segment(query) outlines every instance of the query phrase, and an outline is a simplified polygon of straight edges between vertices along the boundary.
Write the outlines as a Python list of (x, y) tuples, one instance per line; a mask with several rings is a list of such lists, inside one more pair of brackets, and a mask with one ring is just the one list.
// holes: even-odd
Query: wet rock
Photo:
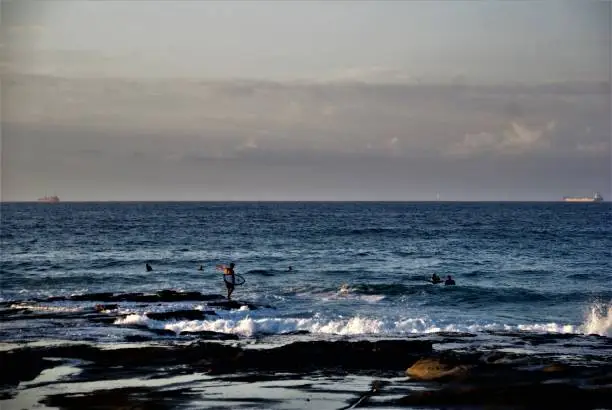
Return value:
[(226, 310), (239, 309), (246, 306), (250, 310), (255, 310), (261, 307), (271, 308), (270, 306), (262, 305), (263, 306), (258, 306), (254, 304), (246, 302), (242, 302), (234, 300), (223, 300), (219, 301), (207, 302), (207, 306), (214, 307)]
[(510, 385), (499, 379), (497, 385), (466, 385), (445, 387), (439, 390), (433, 391), (415, 392), (389, 404), (399, 406), (428, 407), (454, 409), (464, 408), (468, 406), (507, 409), (541, 409), (546, 408), (579, 410), (584, 409), (609, 409), (612, 402), (612, 389), (584, 389), (568, 383), (535, 384), (527, 383)]
[(142, 335), (127, 335), (129, 336), (125, 336), (124, 340), (127, 342), (142, 342), (151, 341), (152, 339), (151, 337)]
[(422, 380), (436, 380), (466, 375), (471, 366), (464, 365), (446, 362), (440, 358), (425, 358), (419, 360), (406, 370), (406, 375), (413, 379)]
[(224, 295), (214, 294), (202, 294), (199, 292), (183, 292), (171, 290), (162, 290), (152, 294), (138, 293), (115, 293), (111, 292), (97, 293), (90, 293), (78, 295), (53, 297), (42, 299), (35, 299), (32, 301), (39, 302), (74, 301), (81, 301), (104, 302), (108, 303), (115, 302), (145, 302), (149, 303), (162, 302), (193, 301), (207, 301), (220, 300), (224, 299)]
[(379, 395), (381, 391), (385, 386), (390, 383), (384, 381), (378, 380), (373, 380), (370, 386), (370, 390), (362, 394), (354, 401), (347, 407), (344, 409), (351, 409), (365, 406), (369, 399), (373, 396)]
[(131, 325), (126, 327), (142, 330), (153, 333), (160, 336), (176, 336), (176, 332), (173, 331), (168, 329), (152, 328), (142, 325), (134, 324), (136, 325)]
[(42, 370), (53, 367), (57, 364), (38, 355), (33, 355), (29, 354), (28, 350), (20, 350), (0, 351), (0, 386), (17, 386), (20, 382), (32, 380), (38, 376)]
[(94, 308), (95, 311), (100, 312), (119, 309), (117, 304), (96, 304)]
[(452, 339), (457, 338), (472, 338), (477, 337), (477, 335), (471, 333), (463, 332), (461, 332), (439, 331), (441, 332), (435, 332), (437, 333), (433, 334), (438, 336)]
[(204, 320), (206, 316), (206, 313), (200, 310), (177, 310), (179, 311), (159, 312), (147, 312), (146, 315), (150, 319), (162, 321), (169, 320)]
[(178, 334), (184, 336), (193, 336), (198, 337), (202, 339), (215, 340), (239, 340), (238, 335), (218, 332), (210, 331), (192, 331), (194, 332), (187, 331), (183, 331)]
[(126, 316), (124, 315), (119, 315), (117, 316), (96, 316), (88, 317), (87, 319), (92, 322), (98, 323), (109, 324), (114, 324), (114, 323), (118, 318), (122, 318)]
[(555, 363), (553, 363), (542, 368), (542, 372), (555, 373), (566, 372), (568, 369), (568, 367), (561, 364)]
[[(483, 353), (481, 357), (476, 360), (488, 364), (503, 364), (512, 365), (527, 364), (530, 362), (530, 358), (528, 356), (505, 352), (494, 351), (490, 352)], [(473, 356), (473, 358), (477, 358), (477, 356)]]
[(432, 344), (427, 341), (386, 340), (373, 342), (367, 341), (357, 341), (353, 342), (345, 341), (323, 341), (297, 342), (271, 349), (245, 350), (241, 363), (244, 367), (271, 370), (304, 371), (334, 368), (351, 369), (373, 369), (400, 370), (412, 363), (421, 355), (432, 350)]
[(29, 309), (21, 311), (15, 309), (16, 313), (12, 315), (0, 316), (0, 322), (6, 321), (21, 320), (25, 319), (30, 320), (43, 319), (50, 320), (48, 319), (60, 320), (79, 319), (84, 318), (85, 314), (82, 312), (51, 311), (47, 312), (43, 311), (41, 312)]
[(107, 292), (103, 293), (96, 293), (77, 295), (73, 295), (68, 298), (68, 300), (77, 301), (97, 301), (95, 300), (104, 301), (109, 301), (113, 297), (113, 293)]
[(318, 371), (327, 369), (334, 372), (343, 372), (347, 370), (362, 371), (399, 370), (416, 361), (419, 355), (431, 351), (431, 343), (422, 341), (332, 342), (325, 341), (309, 342), (299, 342), (268, 349), (247, 349), (210, 342), (199, 341), (185, 346), (151, 346), (103, 350), (89, 345), (75, 345), (55, 346), (44, 348), (19, 348), (20, 354), (36, 359), (57, 357), (83, 360), (92, 362), (84, 368), (99, 368), (106, 372), (124, 372), (131, 367), (163, 368), (169, 366), (189, 365), (194, 369), (216, 373), (228, 373), (240, 370), (299, 372), (306, 371)]
[(31, 312), (31, 310), (24, 308), (11, 308), (7, 309), (0, 309), (0, 322), (7, 321), (23, 319), (23, 315), (29, 315)]
[(169, 390), (146, 387), (128, 387), (124, 388), (101, 390), (96, 390), (92, 392), (82, 393), (55, 394), (45, 398), (40, 402), (47, 406), (69, 410), (94, 409), (166, 410), (175, 408), (185, 402), (196, 393), (191, 392), (186, 388)]
[(291, 331), (280, 333), (283, 335), (306, 335), (311, 333), (310, 331), (306, 330), (293, 330), (295, 331)]

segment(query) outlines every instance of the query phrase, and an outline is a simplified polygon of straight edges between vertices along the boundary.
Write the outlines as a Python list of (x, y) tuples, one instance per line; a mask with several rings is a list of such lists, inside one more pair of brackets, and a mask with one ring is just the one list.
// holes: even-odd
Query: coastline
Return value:
[[(125, 335), (122, 341), (102, 343), (96, 341), (34, 340), (0, 344), (0, 361), (3, 371), (0, 377), (0, 406), (8, 410), (34, 407), (72, 409), (151, 408), (155, 409), (244, 407), (261, 409), (278, 408), (431, 408), (514, 408), (604, 409), (612, 403), (612, 338), (594, 335), (491, 331), (482, 333), (438, 332), (391, 338), (362, 336), (318, 335), (303, 332), (245, 337), (214, 331), (176, 332), (133, 324), (127, 327), (141, 333)], [(0, 317), (4, 323), (26, 320), (52, 320), (66, 326), (78, 326), (82, 320), (101, 327), (118, 327), (125, 316), (118, 307), (125, 302), (161, 303), (180, 300), (200, 300), (217, 309), (258, 309), (266, 307), (243, 301), (228, 301), (217, 295), (166, 290), (153, 294), (89, 294), (68, 296), (62, 300), (92, 301), (91, 309), (37, 311), (16, 301), (2, 302)], [(216, 314), (212, 310), (175, 310), (147, 313), (154, 320), (193, 320)]]

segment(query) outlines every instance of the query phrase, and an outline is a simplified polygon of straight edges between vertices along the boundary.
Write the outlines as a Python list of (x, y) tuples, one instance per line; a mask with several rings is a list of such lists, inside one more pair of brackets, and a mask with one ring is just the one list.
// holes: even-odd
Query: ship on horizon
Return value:
[(595, 192), (592, 197), (563, 197), (563, 201), (568, 202), (602, 202), (603, 198), (599, 192)]
[(59, 203), (60, 201), (59, 197), (56, 195), (51, 196), (47, 196), (45, 195), (44, 197), (38, 198), (38, 202), (51, 203)]

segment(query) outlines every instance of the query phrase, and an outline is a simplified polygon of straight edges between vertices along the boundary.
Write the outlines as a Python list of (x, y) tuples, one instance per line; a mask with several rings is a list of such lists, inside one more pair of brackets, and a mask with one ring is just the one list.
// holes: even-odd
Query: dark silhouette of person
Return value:
[(432, 276), (431, 281), (433, 284), (437, 284), (442, 282), (441, 278), (435, 273)]
[(451, 275), (448, 275), (446, 281), (445, 280), (445, 285), (455, 285), (455, 281), (452, 279)]
[(153, 269), (149, 263), (146, 263), (146, 271), (149, 272), (153, 270)]
[(203, 267), (201, 264), (198, 269), (200, 271), (204, 270), (203, 269)]
[(224, 274), (224, 280), (227, 290), (227, 299), (231, 301), (231, 295), (233, 292), (235, 288), (235, 275), (234, 268), (235, 264), (233, 263), (234, 262), (230, 263), (229, 267), (225, 267), (223, 272)]

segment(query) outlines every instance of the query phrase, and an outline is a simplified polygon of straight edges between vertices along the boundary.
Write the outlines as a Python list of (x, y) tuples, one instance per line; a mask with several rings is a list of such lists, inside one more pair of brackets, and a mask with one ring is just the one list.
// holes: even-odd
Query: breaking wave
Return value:
[(149, 319), (146, 315), (132, 314), (115, 321), (115, 325), (138, 325), (156, 329), (164, 329), (173, 331), (177, 333), (188, 332), (211, 331), (239, 335), (247, 337), (264, 334), (280, 334), (300, 332), (307, 332), (312, 334), (343, 335), (349, 336), (364, 335), (394, 336), (428, 334), (442, 332), (461, 332), (476, 333), (486, 331), (520, 331), (542, 333), (582, 334), (581, 326), (567, 325), (552, 323), (530, 324), (520, 324), (514, 325), (495, 323), (473, 324), (450, 324), (438, 323), (426, 318), (407, 318), (398, 320), (378, 319), (357, 316), (344, 319), (328, 319), (319, 317), (307, 318), (258, 318), (248, 317), (232, 319), (228, 318), (222, 318), (211, 320), (161, 321)]
[(585, 334), (596, 334), (602, 336), (612, 337), (612, 301), (608, 303), (595, 303), (589, 307), (587, 316), (584, 324), (582, 327)]

